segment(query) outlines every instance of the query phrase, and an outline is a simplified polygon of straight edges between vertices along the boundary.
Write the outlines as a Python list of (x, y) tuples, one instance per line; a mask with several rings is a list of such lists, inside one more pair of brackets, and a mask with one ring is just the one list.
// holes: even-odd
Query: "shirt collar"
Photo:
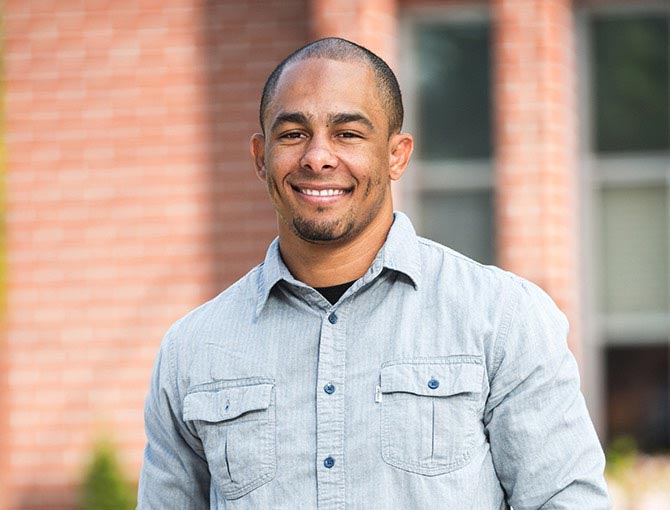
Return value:
[[(403, 213), (395, 211), (394, 220), (386, 240), (376, 257), (373, 266), (380, 265), (385, 268), (402, 273), (409, 277), (415, 288), (419, 288), (421, 276), (421, 258), (419, 248), (419, 242), (414, 229), (408, 217)], [(279, 248), (279, 238), (275, 238), (268, 248), (264, 262), (261, 267), (257, 287), (257, 296), (256, 315), (260, 314), (274, 286), (281, 280), (300, 286), (305, 286), (293, 277), (282, 259)]]
[(284, 263), (279, 250), (279, 238), (277, 237), (271, 243), (267, 251), (265, 259), (261, 267), (257, 283), (257, 293), (256, 316), (259, 315), (266, 302), (273, 287), (281, 280), (293, 281), (293, 277)]
[(394, 214), (394, 221), (384, 244), (377, 257), (377, 260), (381, 260), (382, 267), (402, 273), (408, 276), (414, 285), (415, 289), (419, 289), (421, 277), (421, 257), (419, 247), (419, 241), (410, 219), (404, 213), (396, 211)]

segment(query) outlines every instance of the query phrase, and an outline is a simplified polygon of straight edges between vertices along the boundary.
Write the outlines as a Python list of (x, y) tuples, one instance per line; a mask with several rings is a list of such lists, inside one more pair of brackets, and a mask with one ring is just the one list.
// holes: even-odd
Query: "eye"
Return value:
[(281, 140), (282, 139), (295, 140), (304, 137), (304, 134), (300, 132), (292, 131), (293, 132), (288, 132), (280, 135)]
[(348, 139), (355, 138), (361, 138), (361, 136), (355, 132), (345, 131), (346, 132), (342, 132), (337, 135), (340, 138), (344, 138)]

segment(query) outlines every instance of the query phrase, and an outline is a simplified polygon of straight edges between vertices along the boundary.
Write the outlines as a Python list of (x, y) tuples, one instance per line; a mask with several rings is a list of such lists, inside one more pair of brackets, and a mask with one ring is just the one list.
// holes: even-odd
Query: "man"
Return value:
[(471, 509), (604, 509), (610, 506), (603, 477), (604, 458), (580, 393), (577, 366), (566, 345), (567, 322), (548, 297), (534, 285), (496, 268), (482, 266), (438, 244), (417, 237), (407, 217), (393, 212), (390, 183), (403, 175), (413, 148), (412, 136), (401, 133), (403, 110), (397, 80), (386, 64), (368, 50), (342, 39), (330, 38), (314, 42), (288, 57), (268, 78), (260, 105), (261, 133), (252, 137), (251, 150), (257, 174), (265, 183), (277, 213), (279, 238), (269, 248), (265, 262), (217, 297), (181, 319), (167, 333), (157, 359), (146, 405), (147, 444), (139, 491), (139, 509)]

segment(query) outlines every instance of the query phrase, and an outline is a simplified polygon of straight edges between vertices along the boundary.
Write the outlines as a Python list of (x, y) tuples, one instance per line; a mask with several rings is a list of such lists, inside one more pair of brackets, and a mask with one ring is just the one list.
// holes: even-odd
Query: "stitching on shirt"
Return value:
[[(174, 351), (175, 347), (175, 340), (173, 334), (173, 328), (166, 333), (164, 340), (167, 353), (167, 370), (170, 381), (173, 387), (172, 389), (173, 393), (176, 397), (176, 404), (179, 415), (178, 423), (182, 423), (181, 418), (183, 415), (183, 400), (180, 395), (177, 375), (176, 358)], [(184, 424), (185, 430), (180, 427), (177, 430), (183, 441), (192, 448), (195, 453), (203, 460), (205, 460), (204, 453), (204, 448), (202, 448), (202, 444), (198, 438), (192, 436), (192, 440), (186, 439), (185, 434), (193, 434), (186, 424)]]
[(421, 474), (432, 476), (443, 474), (460, 469), (466, 465), (474, 453), (474, 449), (471, 447), (474, 441), (474, 438), (465, 444), (466, 451), (455, 461), (448, 463), (437, 463), (433, 466), (427, 466), (420, 463), (415, 463), (402, 460), (387, 452), (385, 458), (391, 464), (404, 469)]
[(464, 255), (448, 247), (426, 238), (416, 236), (420, 243), (427, 247), (436, 249), (441, 252), (447, 254), (464, 262), (471, 264), (488, 271), (496, 273), (501, 270), (493, 266), (483, 264)]
[(232, 490), (227, 490), (224, 485), (222, 490), (226, 499), (236, 499), (245, 495), (253, 490), (274, 479), (276, 475), (276, 409), (274, 401), (274, 390), (273, 388), (270, 407), (266, 410), (269, 414), (267, 423), (264, 426), (271, 428), (270, 434), (271, 436), (269, 447), (269, 455), (264, 454), (260, 457), (269, 460), (259, 463), (259, 469), (263, 472), (260, 476), (237, 488)]
[(252, 387), (256, 387), (261, 385), (270, 384), (274, 386), (275, 381), (272, 377), (258, 376), (253, 377), (236, 379), (225, 379), (208, 382), (192, 386), (188, 389), (187, 394), (203, 392), (214, 392), (230, 388)]
[(273, 471), (266, 473), (241, 487), (234, 490), (229, 491), (224, 489), (223, 492), (227, 499), (235, 499), (244, 495), (254, 489), (273, 479), (275, 474), (274, 469), (271, 467), (269, 468)]
[(404, 358), (396, 359), (385, 362), (380, 366), (383, 368), (393, 366), (410, 364), (413, 365), (425, 365), (446, 364), (450, 365), (455, 364), (469, 364), (482, 365), (482, 356), (478, 355), (471, 355), (463, 354), (461, 355), (455, 355), (436, 357), (426, 357)]
[(496, 338), (495, 342), (493, 366), (488, 378), (490, 386), (502, 362), (502, 357), (503, 347), (511, 330), (511, 326), (515, 318), (521, 299), (521, 291), (520, 286), (516, 285), (514, 287), (517, 291), (517, 300), (510, 304), (503, 314), (499, 333)]
[[(450, 462), (440, 462), (436, 461), (424, 462), (417, 461), (415, 462), (404, 460), (392, 454), (391, 439), (391, 420), (388, 416), (388, 411), (384, 413), (384, 401), (381, 408), (382, 417), (382, 458), (389, 464), (408, 471), (431, 476), (447, 473), (461, 468), (468, 463), (474, 452), (473, 446), (475, 439), (475, 435), (471, 434), (469, 440), (463, 444), (464, 452), (459, 456)], [(435, 398), (433, 397), (415, 397), (418, 398)]]
[[(265, 411), (269, 417), (264, 422), (257, 420), (241, 422), (245, 424), (262, 422), (264, 427), (269, 427), (269, 441), (266, 448), (261, 452), (256, 452), (254, 460), (262, 459), (257, 464), (260, 475), (252, 479), (243, 485), (231, 489), (231, 485), (236, 485), (236, 482), (225, 482), (221, 484), (221, 491), (226, 499), (236, 499), (245, 495), (255, 489), (274, 479), (276, 475), (276, 409), (274, 399), (274, 389), (273, 389), (270, 406)], [(210, 427), (219, 427), (220, 425), (211, 424)], [(230, 420), (234, 422), (237, 420)]]

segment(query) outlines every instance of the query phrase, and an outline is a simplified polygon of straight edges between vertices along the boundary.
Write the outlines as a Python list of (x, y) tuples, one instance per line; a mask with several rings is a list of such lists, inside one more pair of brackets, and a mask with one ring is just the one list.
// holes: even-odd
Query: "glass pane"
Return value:
[(594, 75), (593, 94), (595, 113), (595, 148), (597, 152), (629, 151), (648, 151), (668, 149), (670, 145), (669, 74), (669, 43), (668, 20), (665, 16), (646, 15), (630, 17), (613, 17), (599, 16), (593, 20)]
[(602, 201), (603, 272), (601, 278), (603, 285), (603, 295), (602, 300), (606, 312), (659, 312), (668, 311), (668, 209), (666, 188), (660, 187), (620, 187), (603, 189), (601, 197)]
[(667, 344), (643, 346), (611, 346), (606, 349), (607, 416), (608, 442), (622, 436), (632, 437), (643, 451), (667, 451), (670, 447), (670, 416), (669, 406), (670, 398), (668, 384), (670, 377), (669, 367), (670, 351)]
[(489, 26), (483, 23), (418, 26), (417, 37), (418, 63), (416, 67), (419, 97), (418, 125), (421, 131), (419, 150), (422, 159), (449, 159), (488, 158), (491, 154), (491, 121), (489, 61)]
[(489, 264), (494, 263), (494, 238), (492, 193), (475, 191), (457, 193), (453, 192), (437, 194), (424, 194), (422, 201), (422, 235), (448, 246), (482, 263)]

